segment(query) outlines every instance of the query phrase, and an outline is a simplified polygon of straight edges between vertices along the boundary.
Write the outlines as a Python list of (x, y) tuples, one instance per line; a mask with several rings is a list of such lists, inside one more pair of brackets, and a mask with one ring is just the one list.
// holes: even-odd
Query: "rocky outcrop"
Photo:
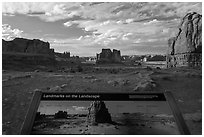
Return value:
[(66, 52), (62, 53), (55, 52), (55, 56), (57, 56), (59, 58), (65, 59), (69, 59), (70, 57), (70, 52)]
[(26, 68), (31, 67), (29, 68), (33, 68), (33, 66), (41, 65), (45, 66), (50, 65), (55, 65), (55, 62), (54, 49), (50, 49), (50, 44), (47, 42), (46, 42), (36, 39), (31, 40), (22, 38), (15, 38), (14, 40), (10, 41), (8, 41), (2, 40), (2, 58), (3, 68), (6, 69)]
[(113, 49), (112, 58), (114, 62), (121, 62), (121, 55), (120, 50)]
[(102, 52), (98, 54), (97, 53), (97, 58), (96, 62), (99, 63), (120, 63), (121, 61), (121, 55), (120, 50), (113, 49), (113, 53), (110, 49), (102, 49)]
[(169, 39), (168, 42), (167, 61), (167, 67), (176, 67), (185, 66), (196, 67), (201, 66), (202, 62), (201, 57), (202, 59), (202, 15), (198, 14), (195, 12), (191, 13), (188, 13), (182, 20), (180, 26), (179, 24), (179, 29), (178, 34), (174, 37)]
[(105, 103), (102, 101), (93, 101), (88, 109), (88, 122), (93, 125), (100, 123), (110, 123), (112, 122), (110, 113), (109, 113), (107, 108), (106, 107)]
[(57, 119), (66, 119), (67, 117), (68, 116), (66, 111), (57, 111), (59, 112), (55, 113), (54, 118)]
[(37, 39), (29, 40), (31, 39), (18, 38), (13, 39), (15, 40), (9, 41), (2, 40), (2, 51), (5, 52), (23, 53), (32, 54), (39, 54), (50, 55), (54, 55), (54, 49), (50, 49), (50, 44), (47, 42), (42, 41)]

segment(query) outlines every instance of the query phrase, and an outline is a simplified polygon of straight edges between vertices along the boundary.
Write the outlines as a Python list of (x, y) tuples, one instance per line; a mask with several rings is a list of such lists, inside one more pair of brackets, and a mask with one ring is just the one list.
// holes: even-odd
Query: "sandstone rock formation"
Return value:
[(100, 123), (110, 123), (112, 122), (110, 113), (109, 113), (107, 108), (106, 107), (105, 103), (102, 101), (93, 101), (88, 109), (89, 113), (88, 114), (88, 122), (93, 125)]
[(55, 63), (54, 49), (50, 49), (50, 44), (47, 42), (42, 41), (37, 39), (29, 40), (31, 39), (18, 38), (13, 39), (15, 40), (9, 41), (2, 40), (2, 56), (3, 68), (6, 69), (25, 68), (29, 68), (27, 67), (34, 68), (31, 66), (44, 65), (54, 65)]
[(50, 44), (47, 42), (42, 41), (37, 39), (29, 40), (31, 39), (18, 38), (13, 39), (15, 40), (9, 41), (2, 40), (2, 51), (5, 52), (11, 52), (20, 53), (41, 54), (50, 55), (54, 55), (54, 49), (50, 49)]
[(57, 111), (59, 112), (55, 113), (54, 118), (57, 119), (63, 119), (68, 117), (66, 116), (68, 116), (66, 111)]
[(179, 31), (177, 35), (174, 37), (169, 39), (168, 42), (167, 61), (167, 67), (177, 67), (184, 66), (197, 67), (202, 65), (202, 19), (202, 15), (199, 14), (195, 12), (191, 12), (193, 13), (189, 13), (183, 18), (179, 27)]
[(113, 49), (113, 51), (112, 58), (114, 62), (121, 62), (121, 55), (120, 50)]
[(65, 59), (69, 59), (70, 57), (70, 52), (66, 52), (62, 53), (55, 52), (55, 56), (57, 56), (59, 58)]
[(96, 62), (99, 63), (120, 63), (121, 61), (121, 55), (120, 50), (113, 49), (113, 53), (110, 49), (102, 49), (102, 52), (98, 54), (97, 53), (97, 58)]

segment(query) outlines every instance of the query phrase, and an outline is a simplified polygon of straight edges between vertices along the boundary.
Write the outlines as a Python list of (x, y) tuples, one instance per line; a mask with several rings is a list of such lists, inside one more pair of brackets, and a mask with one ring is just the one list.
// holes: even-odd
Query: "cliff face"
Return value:
[(10, 41), (8, 41), (2, 40), (2, 57), (3, 69), (10, 69), (23, 68), (40, 65), (54, 65), (55, 63), (54, 49), (50, 49), (50, 45), (48, 42), (44, 42), (36, 39), (32, 40), (20, 38), (15, 38), (14, 40)]
[(5, 52), (11, 52), (26, 53), (37, 54), (54, 55), (54, 50), (52, 49), (50, 49), (50, 44), (47, 42), (46, 42), (36, 39), (30, 40), (28, 39), (18, 38), (13, 39), (15, 40), (9, 41), (2, 40), (2, 51)]
[(167, 61), (167, 67), (173, 67), (186, 66), (190, 66), (194, 67), (197, 66), (201, 66), (202, 50), (202, 15), (201, 15), (194, 12), (193, 13), (189, 13), (182, 19), (181, 23), (178, 28), (179, 30), (178, 34), (174, 37), (169, 39), (168, 42)]
[(121, 61), (121, 54), (119, 50), (113, 49), (113, 53), (110, 49), (102, 49), (102, 52), (98, 54), (97, 55), (97, 63), (120, 63)]

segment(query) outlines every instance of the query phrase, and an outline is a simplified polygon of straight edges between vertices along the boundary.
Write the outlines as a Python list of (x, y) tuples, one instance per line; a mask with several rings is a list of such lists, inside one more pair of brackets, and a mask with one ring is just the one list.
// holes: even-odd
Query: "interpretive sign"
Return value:
[(158, 134), (162, 135), (175, 134), (190, 134), (188, 129), (171, 92), (159, 93), (63, 93), (50, 93), (36, 92), (34, 95), (20, 134), (34, 134), (38, 135), (47, 134), (91, 134), (124, 135), (130, 134), (131, 135), (154, 135)]

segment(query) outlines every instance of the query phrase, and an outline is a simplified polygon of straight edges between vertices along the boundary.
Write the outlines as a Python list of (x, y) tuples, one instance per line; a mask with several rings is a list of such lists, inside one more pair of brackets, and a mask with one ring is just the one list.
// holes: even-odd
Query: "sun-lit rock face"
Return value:
[(202, 15), (195, 13), (197, 12), (191, 12), (193, 13), (189, 13), (181, 20), (181, 24), (179, 25), (179, 29), (178, 34), (174, 37), (169, 39), (168, 42), (167, 61), (167, 67), (171, 67), (188, 66), (194, 67), (201, 66), (202, 60), (201, 61), (202, 55)]

